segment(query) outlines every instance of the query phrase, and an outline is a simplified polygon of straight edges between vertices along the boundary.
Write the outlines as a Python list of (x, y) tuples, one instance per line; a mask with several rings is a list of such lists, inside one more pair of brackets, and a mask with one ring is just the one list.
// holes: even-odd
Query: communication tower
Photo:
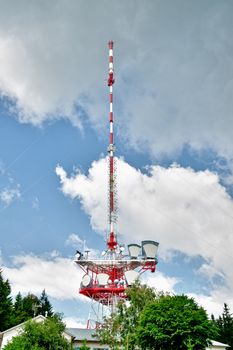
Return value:
[(91, 305), (87, 328), (95, 328), (100, 326), (104, 315), (109, 311), (114, 311), (115, 307), (119, 300), (127, 299), (126, 289), (130, 287), (143, 272), (148, 271), (155, 272), (157, 262), (157, 251), (159, 243), (151, 240), (145, 240), (140, 243), (133, 243), (128, 245), (128, 253), (126, 254), (124, 250), (124, 245), (119, 244), (115, 230), (116, 222), (116, 162), (114, 155), (116, 149), (114, 144), (113, 123), (113, 86), (115, 81), (114, 77), (113, 62), (113, 41), (108, 42), (109, 52), (109, 67), (107, 84), (109, 88), (109, 116), (110, 130), (108, 151), (109, 157), (109, 232), (106, 242), (106, 251), (103, 252), (100, 259), (90, 259), (87, 251), (83, 253), (79, 251), (76, 252), (75, 261), (84, 273), (81, 283), (79, 293), (91, 299)]

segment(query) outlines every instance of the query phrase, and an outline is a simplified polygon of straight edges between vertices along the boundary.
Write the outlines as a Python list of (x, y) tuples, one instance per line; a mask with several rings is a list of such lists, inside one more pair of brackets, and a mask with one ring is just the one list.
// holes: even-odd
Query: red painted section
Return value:
[[(114, 250), (117, 246), (116, 238), (114, 232), (111, 232), (109, 236), (107, 244), (108, 244), (108, 248), (111, 250)], [(110, 274), (109, 273), (110, 277), (111, 277), (113, 269), (113, 267)], [(113, 275), (112, 277), (114, 277)]]
[(113, 133), (110, 133), (110, 144), (113, 144)]
[(109, 49), (113, 49), (113, 41), (109, 41), (108, 45), (109, 47)]
[(114, 102), (113, 101), (113, 94), (110, 94), (110, 103)]
[(110, 174), (113, 174), (114, 168), (114, 162), (113, 157), (111, 157), (109, 158), (110, 170)]
[(110, 122), (113, 122), (113, 112), (110, 112)]
[(109, 73), (108, 82), (108, 86), (112, 86), (113, 85), (115, 81), (113, 75), (113, 73), (111, 72)]
[(113, 56), (109, 56), (109, 62), (113, 63)]

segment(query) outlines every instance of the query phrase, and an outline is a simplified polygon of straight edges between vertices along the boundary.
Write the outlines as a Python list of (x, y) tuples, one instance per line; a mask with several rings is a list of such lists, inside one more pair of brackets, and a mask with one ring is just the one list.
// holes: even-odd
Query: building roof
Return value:
[(66, 331), (70, 334), (76, 339), (74, 340), (82, 340), (86, 339), (88, 341), (96, 341), (99, 339), (94, 335), (96, 334), (96, 330), (94, 329), (74, 328), (66, 328)]
[(211, 343), (213, 346), (228, 347), (229, 347), (229, 345), (219, 342), (215, 341), (211, 341)]
[[(6, 330), (1, 332), (2, 335), (13, 330), (21, 327), (29, 321), (29, 320), (26, 321), (24, 322), (14, 326)], [(45, 320), (46, 319), (43, 315), (39, 315), (31, 319), (30, 320), (32, 320), (36, 322), (41, 322)]]

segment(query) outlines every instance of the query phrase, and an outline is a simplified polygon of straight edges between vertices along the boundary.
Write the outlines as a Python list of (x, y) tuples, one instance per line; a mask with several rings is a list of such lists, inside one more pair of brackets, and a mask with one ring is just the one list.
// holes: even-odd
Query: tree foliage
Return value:
[(4, 280), (3, 275), (2, 277), (2, 272), (0, 269), (0, 331), (2, 331), (12, 326), (12, 315), (13, 305), (11, 295), (10, 297), (11, 292), (11, 288), (8, 280)]
[(212, 315), (212, 319), (217, 328), (218, 332), (216, 339), (217, 340), (230, 346), (229, 350), (233, 350), (233, 317), (227, 304), (225, 302), (222, 315), (215, 319)]
[(138, 343), (142, 349), (161, 349), (172, 350), (185, 349), (204, 350), (210, 344), (210, 339), (214, 339), (216, 335), (216, 330), (212, 323), (208, 318), (206, 312), (203, 308), (198, 306), (194, 300), (184, 295), (173, 296), (167, 295), (159, 298), (145, 307), (140, 316), (139, 326), (138, 326), (137, 331)]
[(48, 316), (52, 316), (53, 314), (53, 309), (44, 288), (40, 297), (39, 303), (40, 305), (39, 310), (40, 314), (47, 317)]
[(130, 350), (134, 350), (137, 343), (136, 331), (135, 331), (138, 324), (140, 315), (145, 306), (156, 298), (157, 296), (154, 290), (146, 285), (142, 285), (137, 281), (131, 288), (127, 290), (128, 300), (130, 302), (120, 302), (117, 306), (116, 312), (112, 314), (111, 317), (105, 319), (103, 327), (97, 330), (97, 335), (100, 339), (102, 344), (108, 344), (112, 350), (117, 350), (122, 346)]
[(213, 324), (208, 318), (204, 309), (198, 306), (194, 300), (183, 295), (179, 296), (172, 296), (161, 293), (157, 293), (151, 288), (140, 285), (138, 281), (137, 283), (127, 290), (129, 302), (119, 302), (116, 312), (106, 319), (102, 328), (97, 331), (97, 335), (100, 339), (102, 344), (108, 344), (112, 350), (116, 350), (120, 348), (131, 350), (137, 348), (141, 349), (176, 350), (180, 349), (197, 350), (205, 349), (208, 344), (208, 339), (214, 339), (216, 334), (216, 330)]
[(72, 345), (66, 340), (62, 334), (65, 329), (65, 325), (64, 325), (59, 317), (48, 318), (43, 322), (38, 323), (31, 321), (29, 321), (25, 324), (23, 332), (19, 335), (15, 337), (5, 346), (4, 350), (48, 350), (52, 349), (61, 350), (68, 350), (72, 349)]
[(4, 280), (2, 275), (2, 271), (0, 269), (0, 331), (3, 331), (11, 327), (24, 322), (40, 314), (44, 316), (53, 316), (53, 309), (51, 304), (46, 293), (44, 289), (39, 298), (34, 294), (30, 293), (23, 297), (20, 292), (16, 295), (14, 303), (11, 296), (11, 288), (8, 280)]

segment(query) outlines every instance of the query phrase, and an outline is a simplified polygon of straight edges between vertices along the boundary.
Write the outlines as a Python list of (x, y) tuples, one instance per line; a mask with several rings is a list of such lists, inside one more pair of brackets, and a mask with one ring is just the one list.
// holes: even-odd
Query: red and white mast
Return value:
[(109, 51), (109, 61), (108, 78), (107, 82), (109, 89), (109, 122), (110, 126), (109, 143), (108, 151), (109, 155), (109, 233), (107, 237), (107, 250), (103, 252), (102, 256), (98, 259), (92, 259), (86, 254), (77, 250), (76, 254), (75, 261), (84, 272), (81, 283), (79, 293), (91, 299), (91, 304), (90, 313), (87, 324), (87, 328), (98, 327), (102, 321), (104, 313), (104, 305), (114, 311), (116, 305), (119, 300), (124, 300), (128, 297), (126, 291), (143, 272), (148, 271), (155, 272), (157, 261), (157, 253), (158, 243), (153, 241), (142, 241), (141, 244), (135, 243), (128, 245), (128, 254), (124, 252), (124, 247), (118, 244), (115, 230), (116, 216), (116, 174), (114, 154), (115, 150), (113, 128), (113, 90), (114, 80), (113, 57), (113, 42), (109, 41), (108, 45)]
[(107, 241), (107, 246), (111, 253), (113, 253), (117, 246), (117, 239), (116, 234), (114, 231), (114, 224), (116, 221), (116, 203), (115, 198), (116, 194), (115, 189), (115, 173), (114, 156), (115, 148), (114, 144), (113, 123), (113, 86), (114, 82), (113, 57), (113, 41), (109, 41), (108, 45), (109, 47), (109, 71), (108, 75), (109, 97), (109, 108), (110, 106), (109, 115), (110, 133), (109, 142), (109, 146), (108, 150), (109, 154), (109, 216), (110, 232)]

